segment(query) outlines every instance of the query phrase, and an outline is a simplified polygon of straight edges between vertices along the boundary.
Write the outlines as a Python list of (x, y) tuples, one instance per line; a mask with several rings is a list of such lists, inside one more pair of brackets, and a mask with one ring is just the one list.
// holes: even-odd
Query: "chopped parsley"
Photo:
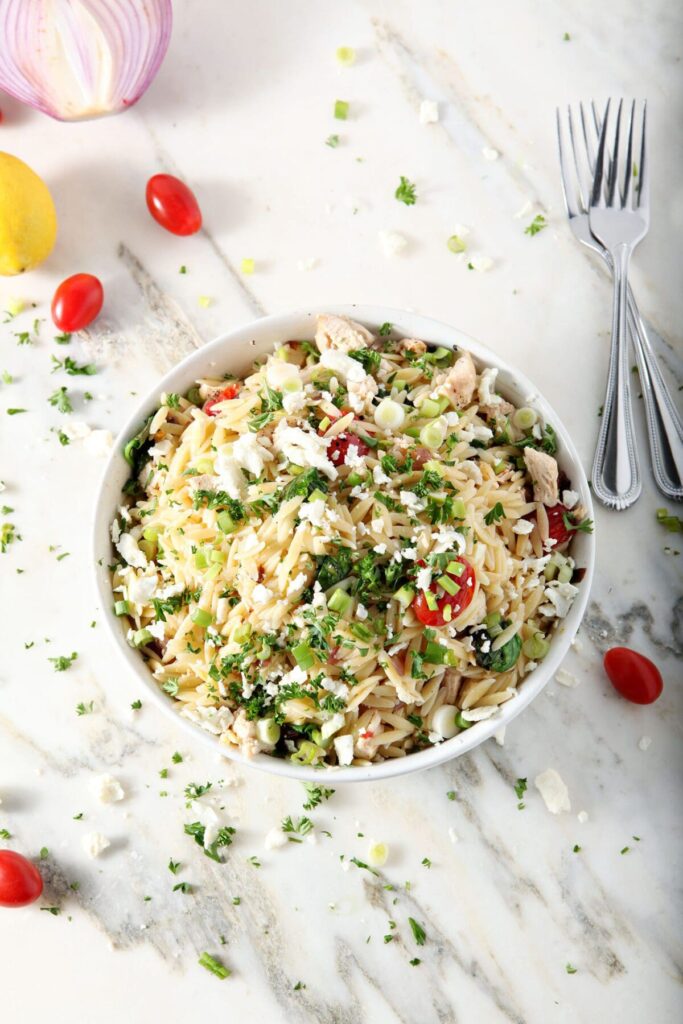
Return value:
[(92, 713), (94, 708), (94, 701), (91, 701), (87, 704), (80, 702), (76, 707), (76, 713), (78, 716), (82, 716), (86, 714)]
[(93, 364), (79, 364), (68, 355), (63, 361), (54, 355), (51, 358), (53, 365), (52, 374), (62, 369), (69, 375), (95, 375), (98, 371), (97, 367)]
[(228, 826), (221, 827), (218, 831), (215, 840), (208, 846), (204, 846), (205, 834), (205, 826), (199, 821), (184, 825), (184, 830), (185, 834), (192, 836), (197, 844), (201, 846), (205, 855), (218, 863), (223, 863), (218, 853), (219, 848), (230, 846), (234, 840), (232, 838), (236, 831), (235, 828)]
[(340, 139), (338, 134), (332, 134), (325, 140), (325, 145), (331, 148), (336, 148), (339, 144)]
[(404, 176), (400, 176), (400, 182), (394, 193), (396, 199), (408, 206), (415, 204), (417, 196), (415, 184), (411, 182)]
[(413, 918), (409, 916), (408, 921), (410, 925), (413, 936), (417, 945), (421, 946), (425, 944), (426, 933), (422, 925)]
[(69, 413), (73, 411), (73, 407), (66, 387), (63, 386), (57, 389), (48, 399), (49, 403), (57, 408), (62, 413)]
[(486, 514), (484, 517), (485, 524), (489, 526), (494, 524), (504, 518), (506, 518), (506, 514), (502, 504), (498, 501)]
[(302, 842), (301, 838), (295, 838), (304, 836), (310, 833), (313, 829), (313, 823), (309, 818), (304, 816), (296, 820), (288, 816), (281, 821), (281, 830), (288, 835), (289, 842)]
[(565, 966), (566, 973), (571, 975), (577, 973), (577, 968), (570, 963), (568, 962)]
[(335, 790), (327, 787), (316, 785), (312, 783), (304, 783), (307, 795), (307, 799), (303, 806), (303, 810), (311, 810), (330, 798), (334, 794)]
[(231, 971), (218, 960), (207, 952), (203, 952), (198, 960), (198, 964), (202, 966), (207, 970), (222, 980), (230, 976)]
[(547, 220), (543, 214), (537, 214), (529, 225), (525, 228), (524, 233), (532, 237), (547, 227)]
[(72, 652), (71, 656), (60, 656), (47, 659), (53, 664), (55, 672), (62, 672), (68, 669), (78, 657), (77, 652)]
[(179, 869), (181, 862), (177, 862), (170, 859), (168, 864), (168, 868), (171, 873), (176, 875)]
[(142, 702), (139, 698), (135, 701), (130, 704), (132, 710), (137, 710), (141, 709), (142, 705)]

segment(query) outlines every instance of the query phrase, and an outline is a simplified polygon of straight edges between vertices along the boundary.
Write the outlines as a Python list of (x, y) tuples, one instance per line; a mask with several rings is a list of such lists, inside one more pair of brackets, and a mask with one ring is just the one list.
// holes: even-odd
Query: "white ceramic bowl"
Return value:
[[(434, 766), (473, 749), (511, 721), (536, 697), (558, 669), (578, 629), (586, 608), (593, 573), (595, 542), (593, 535), (580, 532), (575, 538), (572, 553), (585, 574), (570, 612), (552, 637), (549, 653), (538, 667), (524, 679), (516, 696), (502, 706), (499, 714), (438, 745), (407, 756), (366, 767), (319, 769), (295, 765), (288, 761), (261, 753), (250, 760), (219, 743), (218, 739), (178, 714), (178, 703), (161, 691), (138, 652), (128, 646), (120, 619), (115, 616), (108, 568), (112, 555), (109, 527), (121, 502), (121, 492), (130, 472), (121, 452), (126, 441), (138, 431), (146, 416), (156, 409), (161, 392), (186, 393), (197, 378), (219, 376), (228, 371), (240, 376), (249, 370), (254, 358), (271, 350), (275, 344), (290, 339), (313, 338), (316, 315), (322, 308), (313, 312), (298, 311), (266, 317), (230, 331), (193, 353), (168, 373), (141, 402), (122, 429), (101, 480), (95, 512), (93, 564), (99, 596), (110, 636), (131, 674), (136, 676), (146, 695), (196, 739), (214, 752), (268, 772), (305, 781), (321, 781), (326, 776), (335, 783), (386, 779)], [(559, 444), (558, 461), (592, 518), (592, 502), (586, 476), (568, 433), (556, 413), (526, 377), (480, 343), (449, 326), (423, 316), (382, 307), (342, 306), (325, 307), (323, 311), (349, 316), (375, 329), (388, 320), (403, 336), (420, 338), (437, 345), (468, 349), (479, 366), (498, 367), (498, 387), (502, 395), (517, 405), (531, 405), (555, 428)]]

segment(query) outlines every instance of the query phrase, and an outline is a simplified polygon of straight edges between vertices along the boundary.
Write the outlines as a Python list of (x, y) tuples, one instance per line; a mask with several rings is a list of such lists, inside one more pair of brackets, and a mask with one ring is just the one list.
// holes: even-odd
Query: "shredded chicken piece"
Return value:
[(551, 507), (557, 504), (559, 499), (558, 476), (558, 465), (555, 459), (546, 453), (527, 447), (524, 451), (524, 458), (527, 469), (533, 481), (534, 500)]
[(329, 314), (321, 314), (317, 319), (317, 326), (315, 338), (316, 345), (321, 352), (331, 348), (345, 353), (367, 347), (374, 341), (374, 336), (362, 325), (349, 319)]
[(460, 356), (452, 367), (434, 381), (436, 389), (439, 393), (450, 395), (457, 406), (462, 407), (467, 406), (472, 400), (476, 384), (476, 369), (469, 353), (465, 352)]
[(403, 339), (401, 343), (403, 349), (408, 352), (418, 355), (418, 356), (424, 354), (427, 350), (427, 346), (425, 342), (421, 340), (413, 338), (409, 338), (407, 339)]

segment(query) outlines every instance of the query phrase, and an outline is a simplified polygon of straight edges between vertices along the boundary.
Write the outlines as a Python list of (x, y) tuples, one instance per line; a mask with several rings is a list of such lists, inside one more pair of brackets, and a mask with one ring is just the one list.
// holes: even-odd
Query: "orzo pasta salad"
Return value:
[(496, 392), (496, 369), (478, 369), (469, 354), (394, 335), (389, 323), (375, 331), (338, 316), (320, 315), (314, 340), (286, 340), (243, 379), (201, 379), (186, 395), (163, 394), (160, 406), (124, 451), (133, 471), (111, 531), (116, 554), (112, 577), (116, 612), (157, 682), (187, 717), (248, 756), (260, 751), (306, 765), (359, 765), (400, 757), (439, 743), (495, 713), (548, 651), (551, 634), (572, 604), (581, 574), (569, 552), (575, 531), (592, 529), (569, 482), (557, 468), (555, 432), (532, 408), (515, 408)]

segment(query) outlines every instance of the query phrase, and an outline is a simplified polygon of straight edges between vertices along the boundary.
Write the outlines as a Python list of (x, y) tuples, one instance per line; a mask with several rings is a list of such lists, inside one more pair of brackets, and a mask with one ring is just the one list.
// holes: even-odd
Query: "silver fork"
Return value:
[[(654, 477), (658, 487), (667, 497), (677, 500), (683, 499), (683, 425), (660, 371), (644, 325), (631, 290), (627, 286), (628, 324), (636, 353), (646, 413)], [(582, 146), (572, 108), (567, 110), (567, 130), (563, 131), (561, 115), (557, 110), (557, 130), (563, 194), (570, 227), (577, 240), (597, 253), (612, 272), (612, 260), (610, 254), (591, 232), (589, 218), (589, 207), (596, 161), (596, 150), (601, 134), (602, 124), (592, 103), (589, 115), (580, 104), (580, 131), (583, 137)], [(611, 351), (607, 393), (600, 435), (604, 447), (610, 420), (606, 410), (614, 404), (618, 374), (618, 349), (614, 344)], [(569, 145), (564, 144), (568, 135)]]

